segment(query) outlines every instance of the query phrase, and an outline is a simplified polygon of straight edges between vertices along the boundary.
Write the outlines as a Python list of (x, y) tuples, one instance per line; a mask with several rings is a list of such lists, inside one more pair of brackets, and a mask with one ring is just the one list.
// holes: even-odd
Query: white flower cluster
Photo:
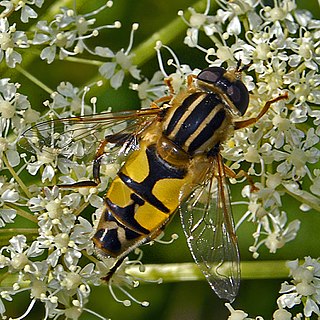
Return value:
[[(318, 319), (320, 315), (319, 302), (320, 304), (320, 265), (319, 260), (313, 259), (309, 257), (305, 257), (305, 261), (300, 264), (298, 260), (291, 261), (287, 262), (287, 265), (290, 270), (290, 275), (292, 278), (291, 283), (285, 282), (282, 284), (280, 292), (282, 295), (277, 299), (278, 309), (273, 314), (273, 320), (293, 320), (310, 319), (314, 314)], [(227, 303), (226, 306), (231, 314), (228, 318), (228, 320), (263, 320), (263, 317), (257, 316), (255, 319), (249, 318), (247, 313), (241, 310), (234, 310), (231, 305)], [(295, 315), (294, 315), (286, 309), (290, 309), (302, 303), (303, 307), (302, 313), (298, 308), (294, 309)]]
[(117, 28), (121, 28), (121, 23), (117, 21), (110, 25), (105, 25), (94, 27), (96, 20), (95, 16), (105, 9), (113, 7), (113, 1), (108, 1), (98, 9), (86, 14), (78, 14), (76, 8), (72, 9), (64, 7), (61, 8), (61, 13), (55, 15), (53, 21), (41, 20), (36, 23), (36, 29), (32, 33), (16, 29), (16, 23), (11, 25), (7, 17), (14, 11), (21, 10), (21, 21), (27, 23), (30, 18), (37, 18), (38, 16), (32, 5), (41, 8), (43, 4), (43, 0), (31, 0), (29, 1), (0, 1), (0, 6), (7, 8), (0, 14), (0, 62), (5, 58), (8, 67), (13, 68), (22, 62), (22, 55), (18, 52), (24, 49), (30, 48), (30, 46), (43, 48), (40, 55), (41, 59), (46, 60), (50, 65), (58, 56), (60, 60), (72, 56), (76, 56), (85, 52), (97, 57), (108, 58), (110, 62), (97, 62), (101, 65), (99, 69), (100, 74), (107, 79), (110, 79), (111, 86), (116, 89), (120, 87), (124, 78), (125, 72), (129, 72), (135, 79), (140, 79), (140, 72), (137, 68), (131, 61), (133, 57), (130, 53), (133, 42), (133, 33), (138, 27), (137, 23), (133, 24), (132, 31), (128, 48), (114, 52), (108, 47), (96, 46), (93, 51), (86, 45), (85, 41), (91, 38), (98, 36), (100, 31), (104, 29)]
[(291, 261), (287, 263), (290, 270), (290, 274), (293, 279), (290, 284), (286, 282), (282, 284), (280, 293), (284, 293), (277, 300), (280, 309), (291, 308), (302, 303), (304, 306), (303, 311), (304, 317), (311, 317), (313, 313), (319, 317), (320, 315), (319, 305), (320, 299), (320, 261), (306, 256), (304, 264), (299, 264), (298, 260)]
[[(0, 85), (0, 228), (11, 227), (18, 215), (34, 224), (34, 228), (11, 228), (5, 236), (1, 236), (0, 259), (1, 280), (6, 279), (5, 285), (1, 282), (0, 293), (0, 318), (7, 318), (6, 303), (14, 302), (14, 296), (26, 291), (30, 292), (30, 304), (26, 311), (17, 319), (21, 319), (29, 315), (38, 300), (44, 305), (44, 319), (63, 317), (70, 319), (78, 319), (84, 311), (90, 313), (101, 319), (106, 318), (85, 307), (91, 291), (90, 286), (101, 285), (101, 276), (105, 276), (114, 260), (103, 262), (95, 258), (93, 244), (91, 238), (93, 231), (92, 221), (80, 216), (88, 205), (92, 205), (91, 214), (97, 208), (97, 216), (103, 205), (103, 197), (97, 193), (105, 190), (109, 179), (114, 176), (119, 167), (115, 164), (103, 164), (103, 174), (99, 187), (74, 189), (70, 192), (55, 186), (51, 188), (36, 186), (37, 179), (42, 182), (42, 186), (55, 184), (58, 179), (61, 184), (71, 184), (79, 181), (92, 179), (92, 156), (95, 152), (96, 142), (109, 132), (94, 132), (91, 137), (69, 147), (64, 155), (60, 153), (54, 141), (65, 142), (55, 136), (65, 131), (65, 125), (50, 127), (50, 120), (44, 127), (40, 138), (35, 137), (32, 145), (20, 138), (21, 134), (33, 124), (58, 118), (94, 114), (97, 100), (94, 96), (87, 104), (87, 94), (92, 86), (101, 87), (101, 80), (79, 89), (68, 82), (61, 82), (54, 93), (43, 86), (50, 94), (50, 100), (44, 102), (45, 112), (42, 114), (32, 109), (28, 97), (19, 92), (20, 84), (10, 82), (10, 78), (2, 78)], [(115, 52), (106, 47), (96, 47), (92, 51), (85, 43), (86, 39), (98, 36), (100, 30), (107, 28), (118, 28), (122, 25), (117, 21), (112, 25), (93, 27), (96, 15), (113, 5), (113, 1), (107, 1), (98, 9), (88, 14), (78, 15), (75, 9), (63, 8), (51, 21), (41, 20), (31, 30), (27, 20), (38, 17), (33, 8), (41, 8), (43, 1), (1, 1), (0, 6), (6, 7), (0, 16), (0, 60), (10, 68), (16, 68), (23, 60), (27, 48), (41, 48), (40, 58), (50, 63), (57, 59), (65, 59), (85, 52), (103, 59), (99, 64), (101, 73), (116, 88), (120, 87), (126, 71), (139, 80), (139, 71), (136, 66), (131, 64), (130, 50), (132, 49), (134, 32), (139, 25), (133, 24), (128, 49)], [(121, 300), (115, 295), (113, 288), (124, 284), (133, 287), (139, 285), (120, 268), (118, 272), (109, 284), (111, 294), (119, 302), (129, 306), (131, 300), (146, 306), (148, 302), (139, 302), (123, 289), (119, 290), (129, 299)], [(11, 24), (11, 12), (20, 10), (24, 31), (17, 30), (16, 23)], [(19, 145), (32, 154), (19, 153)], [(76, 131), (80, 136), (87, 131), (83, 128)], [(26, 183), (27, 174), (33, 177), (31, 183)]]
[[(89, 204), (92, 208), (90, 214), (95, 210), (93, 220), (97, 219), (102, 210), (104, 192), (110, 178), (114, 177), (120, 164), (112, 161), (102, 163), (101, 183), (98, 187), (71, 189), (44, 186), (66, 184), (91, 180), (93, 175), (90, 156), (94, 155), (96, 143), (112, 132), (113, 128), (95, 124), (86, 128), (73, 123), (66, 125), (59, 119), (77, 115), (90, 115), (96, 112), (96, 97), (88, 98), (91, 85), (79, 89), (68, 82), (61, 82), (54, 93), (43, 86), (50, 94), (50, 100), (44, 102), (45, 112), (41, 114), (31, 108), (28, 97), (20, 93), (20, 85), (5, 78), (0, 80), (0, 227), (10, 227), (9, 237), (1, 237), (0, 258), (1, 280), (6, 278), (6, 286), (0, 286), (0, 316), (7, 317), (5, 304), (13, 301), (15, 295), (25, 291), (30, 291), (30, 305), (20, 319), (28, 315), (37, 301), (43, 302), (45, 312), (44, 319), (61, 317), (76, 319), (85, 311), (95, 313), (85, 307), (91, 291), (90, 285), (99, 285), (113, 261), (99, 261), (93, 255), (94, 249), (90, 238), (94, 229), (90, 219), (80, 216)], [(246, 116), (255, 117), (266, 102), (284, 92), (288, 92), (288, 99), (275, 104), (254, 127), (238, 130), (224, 146), (223, 156), (236, 172), (244, 163), (249, 167), (248, 173), (254, 177), (258, 191), (252, 192), (249, 186), (243, 188), (242, 195), (248, 198), (247, 204), (248, 210), (239, 223), (249, 219), (257, 225), (251, 250), (257, 258), (259, 246), (264, 245), (273, 253), (295, 238), (300, 226), (299, 220), (290, 221), (290, 212), (284, 212), (281, 207), (283, 196), (291, 196), (300, 201), (302, 210), (320, 209), (320, 170), (313, 165), (320, 160), (319, 142), (320, 104), (319, 75), (320, 53), (320, 22), (312, 18), (310, 12), (298, 10), (294, 0), (278, 0), (271, 6), (265, 6), (261, 0), (218, 0), (220, 7), (214, 15), (210, 15), (210, 0), (203, 14), (191, 9), (188, 21), (179, 13), (188, 26), (185, 42), (188, 50), (203, 54), (207, 64), (234, 68), (239, 60), (248, 67), (244, 81), (251, 93), (250, 107)], [(140, 70), (133, 62), (133, 36), (139, 25), (133, 23), (128, 48), (115, 51), (106, 46), (96, 46), (92, 49), (86, 40), (97, 37), (101, 29), (121, 27), (120, 22), (96, 27), (96, 15), (112, 6), (112, 1), (105, 1), (101, 7), (91, 13), (79, 14), (75, 8), (64, 8), (51, 19), (37, 21), (36, 26), (28, 29), (29, 19), (36, 19), (43, 4), (41, 0), (9, 1), (0, 1), (5, 10), (0, 14), (0, 62), (10, 68), (18, 68), (29, 48), (40, 48), (40, 58), (50, 64), (57, 59), (69, 59), (84, 54), (101, 60), (90, 61), (97, 67), (97, 72), (116, 89), (122, 85), (126, 74), (141, 82), (130, 87), (138, 92), (142, 107), (149, 107), (151, 101), (165, 95), (166, 89), (162, 76), (171, 76), (174, 91), (178, 92), (185, 84), (186, 75), (200, 71), (193, 66), (181, 63), (170, 48), (158, 41), (155, 52), (158, 56), (159, 68), (150, 81), (140, 75)], [(286, 308), (305, 302), (304, 314), (309, 317), (312, 312), (319, 315), (318, 278), (318, 262), (308, 258), (303, 266), (298, 266), (297, 262), (291, 263), (293, 284), (283, 284), (274, 320), (292, 319)], [(131, 301), (117, 299), (111, 286), (127, 285), (132, 288), (138, 284), (121, 267), (109, 283), (110, 291), (116, 300), (128, 306)], [(161, 56), (161, 48), (166, 48), (173, 57), (167, 62), (177, 71), (167, 75)], [(43, 123), (29, 132), (33, 140), (32, 146), (19, 139), (26, 128), (35, 123)], [(11, 228), (17, 215), (34, 224), (34, 228)], [(229, 307), (232, 319), (247, 319), (247, 313)], [(19, 10), (22, 24), (12, 23), (10, 14)], [(79, 137), (76, 143), (68, 144), (71, 131)], [(33, 155), (19, 154), (18, 141), (20, 145)], [(122, 292), (131, 300), (138, 302), (121, 287)], [(100, 87), (102, 81), (95, 81), (92, 86)], [(17, 25), (27, 28), (17, 31)]]

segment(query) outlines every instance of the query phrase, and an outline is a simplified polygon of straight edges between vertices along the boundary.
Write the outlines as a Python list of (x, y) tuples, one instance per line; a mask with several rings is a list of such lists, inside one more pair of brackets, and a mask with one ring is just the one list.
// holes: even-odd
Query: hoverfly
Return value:
[[(93, 145), (99, 143), (93, 163), (94, 182), (76, 182), (73, 187), (94, 186), (100, 184), (100, 167), (102, 158), (107, 157), (109, 162), (115, 161), (119, 155), (126, 154), (126, 160), (108, 188), (104, 197), (103, 211), (92, 240), (98, 252), (105, 256), (117, 258), (116, 262), (104, 279), (109, 280), (126, 256), (136, 248), (157, 238), (173, 217), (174, 213), (179, 210), (183, 227), (192, 256), (212, 288), (220, 298), (233, 301), (237, 295), (240, 279), (240, 258), (231, 210), (226, 178), (238, 176), (224, 164), (220, 151), (224, 142), (237, 130), (253, 124), (262, 117), (273, 103), (287, 98), (287, 93), (267, 102), (256, 118), (238, 119), (245, 114), (249, 103), (249, 93), (241, 78), (240, 63), (236, 68), (227, 70), (221, 67), (210, 67), (203, 70), (196, 76), (189, 75), (186, 88), (175, 95), (171, 89), (171, 96), (164, 97), (153, 103), (149, 109), (92, 115), (58, 119), (37, 124), (26, 131), (23, 135), (30, 149), (49, 147), (58, 149), (66, 156), (73, 155), (70, 146), (82, 142)], [(97, 135), (103, 131), (104, 138), (99, 142)], [(167, 82), (170, 89), (170, 78)]]

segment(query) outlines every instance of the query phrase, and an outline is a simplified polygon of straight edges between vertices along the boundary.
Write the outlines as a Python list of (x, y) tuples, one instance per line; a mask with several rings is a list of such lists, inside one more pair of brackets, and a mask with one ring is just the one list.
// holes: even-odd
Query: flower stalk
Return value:
[[(160, 279), (164, 282), (177, 282), (206, 280), (203, 275), (198, 266), (193, 263), (179, 263), (175, 264), (172, 263), (168, 264), (148, 264), (144, 265), (144, 269), (141, 273), (139, 266), (128, 266), (125, 271), (132, 276), (149, 281), (157, 281)], [(243, 280), (266, 279), (279, 279), (288, 278), (289, 274), (289, 269), (286, 261), (276, 260), (265, 261), (241, 261), (241, 276)], [(277, 269), (277, 273), (273, 271)]]
[[(168, 45), (172, 42), (185, 31), (187, 27), (180, 17), (177, 17), (161, 29), (152, 35), (145, 41), (139, 45), (132, 51), (134, 55), (133, 59), (133, 63), (139, 66), (144, 64), (151, 58), (155, 55), (155, 48), (157, 41), (160, 41), (164, 44)], [(193, 7), (195, 11), (200, 12), (204, 11), (207, 5), (207, 0), (201, 0), (194, 3)], [(215, 10), (217, 5), (213, 2), (210, 10)], [(186, 12), (186, 19), (190, 18), (191, 14), (190, 12)]]

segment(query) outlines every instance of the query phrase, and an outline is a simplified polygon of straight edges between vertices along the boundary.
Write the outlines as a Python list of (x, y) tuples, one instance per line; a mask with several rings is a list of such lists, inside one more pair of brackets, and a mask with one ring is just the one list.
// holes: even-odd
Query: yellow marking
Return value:
[(187, 179), (162, 179), (157, 181), (152, 191), (153, 195), (159, 199), (170, 211), (167, 215), (147, 202), (142, 206), (138, 208), (137, 212), (135, 214), (135, 218), (139, 223), (143, 227), (151, 231), (157, 230), (163, 226), (172, 214), (174, 214), (180, 204), (180, 200), (182, 196), (187, 196), (184, 194), (182, 195), (184, 188), (186, 184), (190, 183), (191, 177), (192, 176), (188, 176)]
[[(188, 148), (190, 145), (199, 134), (209, 123), (222, 108), (223, 110), (223, 106), (221, 103), (214, 108), (206, 118), (200, 125), (194, 133), (190, 135), (188, 139), (185, 142), (185, 146)], [(223, 122), (222, 121), (221, 127), (223, 126)], [(218, 128), (215, 130), (217, 131), (220, 129)], [(212, 139), (214, 136), (214, 135), (210, 138)], [(214, 146), (214, 143), (213, 144)]]
[(132, 203), (132, 199), (130, 197), (131, 193), (132, 195), (132, 190), (129, 188), (122, 181), (119, 177), (116, 177), (112, 183), (105, 197), (110, 199), (110, 201), (120, 207), (125, 207), (131, 204)]
[[(181, 127), (181, 126), (185, 121), (187, 118), (193, 111), (202, 100), (206, 97), (206, 93), (202, 94), (192, 103), (192, 104), (188, 106), (187, 110), (185, 112), (179, 120), (172, 132), (169, 134), (169, 138), (174, 138)], [(168, 123), (171, 121), (172, 117), (174, 114), (175, 109), (171, 114), (170, 118), (167, 123)]]
[(185, 179), (162, 179), (158, 181), (157, 181), (153, 189), (152, 190), (153, 195), (161, 201), (171, 212), (171, 213), (175, 211), (179, 205), (180, 203), (179, 199), (180, 199), (182, 189), (188, 182), (190, 182)]
[(161, 211), (157, 209), (149, 203), (145, 202), (144, 206), (140, 206), (136, 212), (134, 217), (137, 222), (143, 227), (148, 230), (153, 231), (159, 229), (167, 220), (169, 216)]
[(122, 169), (121, 170), (122, 172), (133, 180), (139, 183), (143, 181), (149, 174), (149, 166), (145, 148), (145, 144), (143, 144), (140, 149), (134, 152), (129, 158)]

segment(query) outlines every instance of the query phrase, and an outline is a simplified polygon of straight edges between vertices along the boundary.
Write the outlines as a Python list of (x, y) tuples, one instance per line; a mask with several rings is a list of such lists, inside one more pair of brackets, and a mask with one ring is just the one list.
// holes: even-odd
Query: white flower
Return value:
[(284, 309), (280, 308), (274, 312), (273, 315), (273, 319), (276, 320), (291, 320), (292, 318), (292, 317), (291, 313)]
[(0, 111), (2, 119), (10, 119), (13, 123), (17, 122), (16, 118), (19, 111), (24, 110), (30, 108), (30, 104), (26, 96), (21, 94), (17, 90), (20, 85), (11, 83), (8, 78), (2, 78), (0, 81)]
[(105, 57), (112, 58), (113, 62), (105, 62), (99, 67), (99, 71), (102, 76), (107, 79), (110, 79), (110, 83), (113, 88), (117, 89), (121, 86), (124, 79), (125, 73), (128, 72), (136, 79), (140, 80), (140, 70), (132, 62), (134, 55), (129, 53), (132, 47), (134, 31), (138, 29), (138, 24), (133, 24), (131, 34), (130, 42), (126, 50), (122, 49), (114, 54), (109, 48), (96, 47), (95, 53)]
[(279, 307), (284, 308), (291, 308), (299, 304), (303, 303), (304, 307), (303, 312), (306, 317), (311, 317), (312, 313), (314, 313), (318, 316), (320, 316), (319, 304), (320, 302), (320, 289), (319, 285), (320, 277), (320, 264), (318, 260), (306, 257), (304, 263), (300, 265), (298, 259), (287, 263), (287, 265), (290, 269), (290, 274), (293, 279), (290, 284), (286, 282), (282, 284), (280, 293), (284, 293), (277, 300)]
[(4, 227), (7, 223), (13, 223), (16, 216), (16, 209), (5, 206), (11, 203), (13, 204), (17, 203), (20, 197), (19, 193), (16, 189), (16, 185), (12, 183), (7, 182), (5, 177), (4, 176), (0, 176), (0, 227)]
[(22, 55), (13, 49), (20, 48), (26, 48), (29, 46), (27, 42), (27, 38), (24, 32), (16, 30), (16, 25), (14, 24), (10, 26), (7, 18), (0, 18), (0, 62), (5, 58), (7, 64), (10, 68), (14, 68), (17, 63), (21, 63), (22, 59)]
[(112, 25), (106, 25), (93, 28), (92, 26), (96, 23), (96, 18), (90, 18), (103, 10), (112, 6), (112, 1), (108, 1), (93, 12), (82, 15), (79, 15), (75, 10), (63, 7), (61, 9), (62, 13), (56, 15), (54, 20), (49, 23), (46, 21), (40, 21), (36, 24), (38, 29), (35, 34), (33, 40), (33, 45), (38, 45), (47, 44), (48, 46), (43, 49), (40, 55), (41, 59), (47, 60), (47, 63), (53, 63), (57, 53), (59, 53), (59, 59), (64, 59), (69, 56), (74, 56), (87, 51), (92, 54), (96, 54), (86, 46), (85, 41), (87, 39), (98, 36), (99, 30), (107, 28), (120, 28), (119, 23), (115, 23)]
[(235, 310), (229, 303), (225, 303), (225, 305), (230, 312), (231, 314), (228, 318), (228, 320), (262, 320), (264, 319), (260, 316), (256, 317), (255, 319), (249, 318), (248, 319), (248, 314), (242, 310)]
[(38, 7), (39, 8), (41, 8), (44, 2), (44, 0), (26, 0), (18, 2), (15, 2), (6, 0), (0, 2), (0, 5), (6, 7), (5, 11), (1, 14), (7, 13), (6, 14), (11, 12), (14, 11), (12, 10), (17, 11), (21, 10), (21, 15), (20, 17), (22, 22), (27, 23), (28, 23), (30, 17), (31, 18), (37, 18), (37, 14), (33, 8), (30, 6), (34, 5)]
[(136, 90), (138, 93), (139, 98), (141, 101), (141, 108), (149, 108), (151, 103), (159, 98), (164, 96), (166, 88), (163, 81), (163, 75), (161, 71), (157, 71), (153, 76), (150, 81), (146, 78), (142, 83), (138, 84), (131, 84), (131, 88), (132, 90)]
[(312, 186), (310, 188), (311, 192), (316, 195), (319, 196), (320, 196), (320, 170), (315, 168), (314, 173), (315, 178), (314, 178)]

